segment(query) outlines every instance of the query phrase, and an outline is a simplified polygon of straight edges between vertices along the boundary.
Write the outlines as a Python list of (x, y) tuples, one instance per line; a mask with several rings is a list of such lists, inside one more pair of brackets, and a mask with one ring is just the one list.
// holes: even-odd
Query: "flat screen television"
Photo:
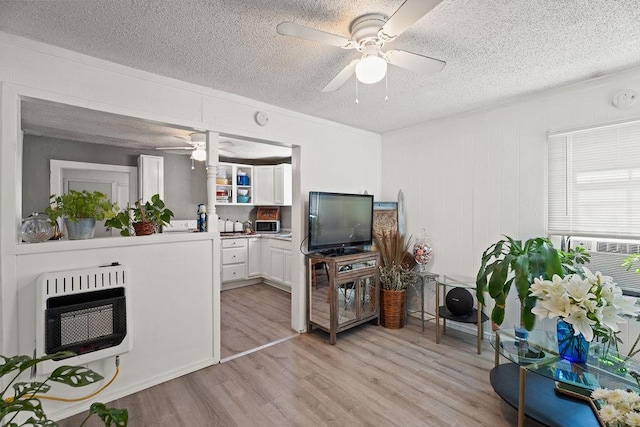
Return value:
[(314, 191), (309, 193), (309, 238), (308, 247), (309, 251), (317, 251), (341, 253), (348, 249), (353, 249), (359, 246), (372, 244), (373, 228), (373, 195), (335, 193)]

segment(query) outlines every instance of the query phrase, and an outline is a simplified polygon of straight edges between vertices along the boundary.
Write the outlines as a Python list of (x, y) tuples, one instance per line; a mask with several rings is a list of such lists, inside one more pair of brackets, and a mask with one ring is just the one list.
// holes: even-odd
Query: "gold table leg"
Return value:
[(438, 282), (436, 282), (436, 286), (435, 311), (436, 335), (436, 343), (439, 344), (440, 340), (440, 323), (439, 308), (440, 300), (439, 302), (440, 290), (440, 286)]
[(478, 303), (477, 314), (477, 354), (481, 354), (481, 349), (482, 329), (482, 307), (480, 303)]
[(520, 370), (519, 375), (519, 384), (518, 407), (518, 427), (524, 427), (525, 415), (525, 405), (526, 369), (522, 366), (518, 369)]

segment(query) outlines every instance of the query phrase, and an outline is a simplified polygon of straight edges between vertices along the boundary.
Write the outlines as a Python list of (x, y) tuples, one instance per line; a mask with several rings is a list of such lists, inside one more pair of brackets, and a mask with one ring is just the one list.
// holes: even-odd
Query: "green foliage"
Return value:
[(387, 232), (383, 230), (380, 235), (374, 235), (374, 240), (377, 248), (380, 254), (380, 281), (382, 289), (391, 290), (401, 290), (406, 289), (409, 283), (416, 280), (415, 274), (413, 269), (415, 262), (409, 251), (409, 247), (411, 243), (411, 238), (406, 239), (404, 235), (396, 231)]
[[(55, 421), (49, 420), (42, 407), (41, 401), (50, 390), (49, 381), (61, 383), (73, 387), (81, 387), (95, 383), (103, 379), (101, 375), (85, 367), (62, 366), (58, 368), (43, 382), (16, 382), (20, 375), (43, 361), (70, 357), (76, 354), (72, 352), (61, 352), (37, 358), (31, 358), (27, 356), (21, 356), (7, 357), (0, 355), (0, 378), (11, 375), (0, 395), (0, 420), (3, 426), (13, 427), (28, 426), (47, 426), (54, 427), (58, 425)], [(127, 427), (128, 413), (126, 409), (111, 409), (100, 403), (94, 403), (91, 407), (87, 419), (93, 414), (101, 418), (105, 426), (118, 426)]]
[(104, 222), (108, 230), (115, 229), (119, 229), (122, 236), (129, 236), (133, 235), (131, 228), (134, 222), (149, 222), (155, 224), (156, 228), (169, 224), (174, 214), (170, 209), (166, 208), (165, 204), (161, 199), (158, 193), (151, 197), (151, 200), (143, 204), (138, 200), (133, 207), (121, 210), (112, 218)]
[(520, 325), (529, 330), (533, 329), (535, 322), (535, 316), (531, 311), (537, 302), (537, 298), (529, 295), (529, 287), (535, 278), (551, 279), (555, 273), (562, 278), (567, 274), (576, 272), (576, 265), (585, 263), (589, 259), (589, 255), (582, 247), (566, 252), (556, 250), (549, 239), (543, 238), (531, 238), (524, 242), (507, 237), (495, 243), (485, 250), (482, 256), (481, 266), (476, 276), (477, 298), (481, 303), (485, 305), (485, 292), (496, 302), (491, 314), (491, 320), (500, 326), (504, 320), (507, 297), (512, 285), (515, 285), (520, 303)]
[(91, 193), (85, 190), (80, 192), (71, 189), (68, 193), (61, 195), (50, 195), (50, 205), (45, 210), (51, 222), (55, 223), (56, 218), (63, 217), (75, 222), (80, 218), (91, 218), (100, 221), (114, 217), (117, 206), (111, 203), (105, 194), (97, 191)]
[[(631, 255), (624, 260), (622, 266), (627, 267), (627, 271), (628, 270), (632, 267), (632, 265), (640, 261), (640, 253), (636, 253)], [(640, 273), (640, 267), (637, 267), (635, 270), (636, 273)]]

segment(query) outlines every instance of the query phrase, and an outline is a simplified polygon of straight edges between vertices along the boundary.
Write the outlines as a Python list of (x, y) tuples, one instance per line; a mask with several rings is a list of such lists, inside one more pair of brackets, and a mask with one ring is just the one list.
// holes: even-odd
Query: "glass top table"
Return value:
[[(640, 362), (618, 353), (614, 348), (595, 342), (590, 342), (588, 357), (585, 363), (573, 363), (560, 357), (558, 353), (557, 338), (556, 332), (537, 330), (531, 331), (526, 341), (517, 338), (513, 327), (492, 332), (490, 339), (491, 344), (495, 350), (495, 365), (498, 366), (500, 354), (520, 367), (518, 398), (518, 402), (524, 402), (525, 378), (526, 373), (531, 372), (542, 376), (561, 384), (565, 389), (573, 390), (583, 395), (589, 395), (591, 390), (598, 388), (640, 390), (638, 384), (630, 373), (634, 371), (640, 373)], [(518, 426), (524, 425), (525, 405), (518, 403)]]
[(472, 312), (465, 316), (456, 316), (449, 312), (445, 304), (441, 306), (440, 291), (441, 287), (443, 291), (442, 302), (446, 302), (446, 297), (448, 290), (458, 287), (467, 289), (473, 294), (476, 288), (476, 279), (471, 277), (459, 277), (444, 275), (436, 280), (436, 301), (435, 306), (436, 342), (438, 345), (441, 337), (440, 324), (440, 319), (442, 319), (442, 333), (446, 332), (446, 323), (447, 319), (458, 322), (468, 323), (472, 323), (476, 325), (477, 354), (481, 354), (481, 344), (483, 333), (483, 322), (489, 319), (483, 312), (483, 306), (478, 300), (476, 308), (472, 309)]

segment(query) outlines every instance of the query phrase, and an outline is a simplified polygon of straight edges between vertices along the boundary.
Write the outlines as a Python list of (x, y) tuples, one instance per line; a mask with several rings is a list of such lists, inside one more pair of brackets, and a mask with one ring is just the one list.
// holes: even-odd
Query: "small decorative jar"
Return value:
[(429, 262), (433, 254), (433, 249), (430, 240), (427, 235), (425, 229), (423, 228), (418, 236), (415, 241), (413, 248), (413, 252), (414, 258), (419, 267), (419, 271), (423, 273), (426, 271), (426, 266)]
[(46, 214), (34, 213), (24, 220), (20, 228), (20, 237), (22, 241), (29, 243), (40, 243), (49, 240), (54, 234), (54, 229)]

